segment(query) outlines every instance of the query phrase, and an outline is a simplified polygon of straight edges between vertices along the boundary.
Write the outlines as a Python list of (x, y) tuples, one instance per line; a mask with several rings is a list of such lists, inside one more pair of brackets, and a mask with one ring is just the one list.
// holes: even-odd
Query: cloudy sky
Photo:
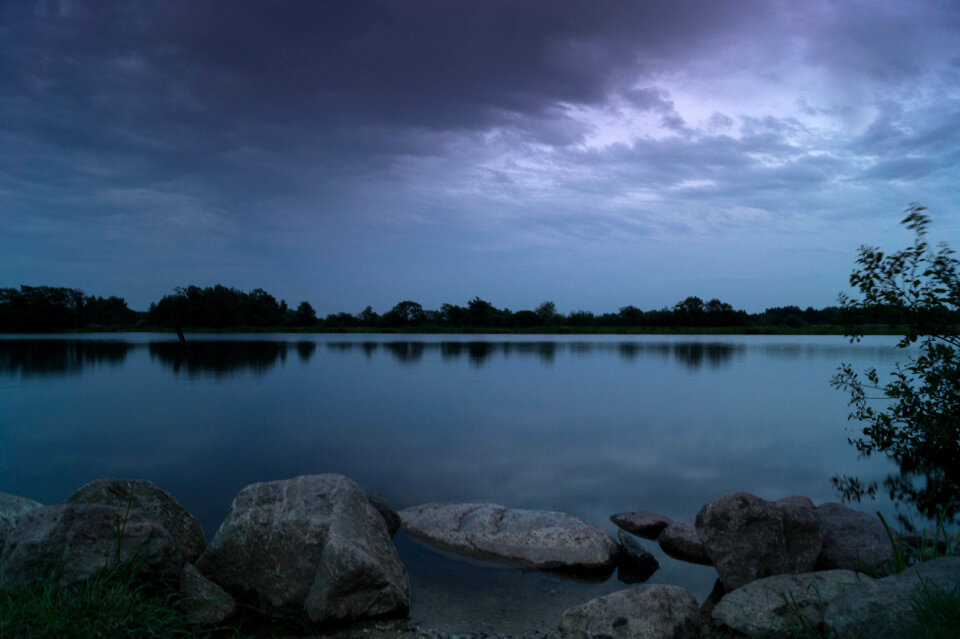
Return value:
[(898, 248), (910, 240), (898, 223), (910, 201), (930, 207), (933, 238), (960, 248), (960, 7), (956, 1), (702, 1), (442, 0), (260, 2), (11, 0), (0, 4), (0, 286), (50, 284), (123, 297), (140, 310), (178, 286), (222, 284), (246, 290), (261, 287), (294, 304), (305, 298), (322, 314), (373, 307), (382, 313), (404, 298), (434, 308), (480, 296), (498, 307), (531, 308), (549, 298), (561, 310), (613, 311), (628, 304), (651, 310), (690, 296), (717, 297), (749, 312), (783, 304), (822, 306), (836, 303), (861, 243)]

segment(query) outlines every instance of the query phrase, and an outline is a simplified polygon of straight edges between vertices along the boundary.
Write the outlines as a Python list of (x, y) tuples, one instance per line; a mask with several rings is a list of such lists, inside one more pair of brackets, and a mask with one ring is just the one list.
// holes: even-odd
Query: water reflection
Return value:
[[(175, 374), (185, 371), (188, 376), (204, 375), (227, 376), (237, 372), (265, 373), (277, 364), (286, 360), (287, 350), (291, 345), (283, 342), (264, 341), (252, 342), (224, 341), (181, 343), (175, 342), (153, 342), (149, 344), (149, 356), (172, 368)], [(296, 344), (296, 350), (301, 361), (308, 361), (314, 349)]]
[(0, 373), (10, 375), (33, 376), (79, 374), (84, 366), (96, 366), (105, 365), (116, 366), (122, 364), (128, 352), (133, 346), (123, 342), (96, 342), (77, 340), (0, 340)]
[(403, 341), (386, 342), (365, 341), (361, 342), (329, 342), (325, 344), (329, 350), (344, 353), (357, 349), (361, 350), (369, 357), (381, 348), (403, 364), (417, 363), (429, 353), (438, 352), (443, 361), (453, 361), (466, 357), (472, 365), (480, 367), (496, 356), (537, 357), (543, 364), (550, 365), (561, 351), (576, 356), (584, 356), (602, 353), (617, 352), (625, 361), (633, 361), (642, 356), (654, 356), (664, 360), (674, 359), (689, 369), (697, 369), (704, 366), (717, 367), (731, 362), (735, 356), (742, 356), (746, 349), (745, 345), (719, 342), (590, 342), (586, 341), (566, 342), (547, 341), (533, 342), (448, 341), (438, 342)]

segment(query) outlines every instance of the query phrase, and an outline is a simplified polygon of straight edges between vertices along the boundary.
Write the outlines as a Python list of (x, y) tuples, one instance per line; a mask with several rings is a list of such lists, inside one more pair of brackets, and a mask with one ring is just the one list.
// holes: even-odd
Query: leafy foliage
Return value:
[[(851, 418), (863, 424), (862, 437), (849, 440), (863, 457), (885, 453), (899, 465), (900, 473), (883, 480), (891, 499), (912, 504), (926, 517), (952, 520), (960, 509), (960, 401), (960, 340), (957, 323), (960, 316), (960, 263), (950, 248), (942, 244), (933, 251), (926, 238), (929, 221), (922, 206), (912, 205), (902, 223), (915, 234), (913, 246), (888, 255), (873, 247), (861, 247), (857, 261), (859, 268), (850, 276), (850, 284), (860, 290), (860, 299), (841, 296), (842, 309), (854, 312), (880, 309), (905, 331), (900, 348), (919, 343), (919, 355), (898, 365), (884, 384), (874, 367), (860, 375), (848, 364), (842, 365), (831, 383), (850, 394)], [(878, 485), (847, 476), (833, 479), (845, 497), (857, 500), (876, 492)], [(859, 328), (849, 329), (853, 340), (863, 335)]]

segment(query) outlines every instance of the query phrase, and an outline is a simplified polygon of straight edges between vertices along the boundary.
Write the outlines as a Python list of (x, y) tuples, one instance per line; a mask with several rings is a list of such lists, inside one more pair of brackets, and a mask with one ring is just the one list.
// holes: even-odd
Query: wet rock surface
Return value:
[(560, 512), (511, 509), (488, 503), (430, 503), (400, 511), (403, 531), (414, 539), (447, 551), (472, 558), (498, 562), (526, 570), (595, 571), (612, 568), (619, 552), (619, 545), (603, 530), (577, 517)]

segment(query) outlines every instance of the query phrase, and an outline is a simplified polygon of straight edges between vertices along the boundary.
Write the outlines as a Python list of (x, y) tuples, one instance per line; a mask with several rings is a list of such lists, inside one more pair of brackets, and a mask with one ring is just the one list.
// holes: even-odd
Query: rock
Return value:
[(692, 563), (704, 565), (712, 565), (711, 560), (697, 534), (695, 529), (694, 520), (690, 518), (673, 522), (662, 531), (658, 540), (660, 546), (668, 555), (676, 559)]
[(812, 509), (770, 502), (744, 492), (736, 492), (717, 499), (703, 506), (696, 516), (696, 532), (726, 588), (732, 590), (757, 579), (777, 574), (793, 574), (813, 571), (822, 549), (823, 542), (820, 522)]
[(144, 480), (130, 480), (111, 478), (100, 478), (83, 486), (67, 498), (63, 503), (74, 504), (99, 504), (121, 508), (140, 509), (163, 518), (174, 540), (184, 552), (185, 561), (192, 562), (198, 558), (207, 545), (201, 523), (191, 514), (171, 495), (150, 481)]
[(625, 583), (637, 583), (646, 581), (659, 568), (659, 564), (655, 557), (645, 549), (637, 539), (623, 530), (618, 530), (618, 536), (621, 546), (621, 553), (618, 568), (618, 579)]
[(912, 595), (918, 588), (945, 589), (956, 587), (960, 580), (960, 557), (943, 557), (908, 568), (905, 572), (870, 581), (866, 581), (855, 588), (851, 588), (831, 601), (824, 612), (823, 627), (828, 636), (849, 636), (880, 637), (893, 636), (895, 626), (912, 618)]
[(607, 533), (577, 517), (559, 512), (510, 509), (495, 504), (481, 503), (431, 503), (399, 511), (404, 532), (422, 542), (453, 553), (479, 559), (495, 561), (526, 570), (603, 570), (612, 566), (619, 552), (619, 546)]
[(7, 533), (15, 527), (24, 514), (32, 510), (43, 506), (43, 504), (18, 496), (6, 493), (0, 492), (0, 550), (2, 550)]
[(638, 586), (594, 599), (565, 611), (559, 623), (559, 638), (564, 639), (695, 639), (698, 635), (698, 608), (696, 599), (686, 590), (677, 586), (657, 585)]
[(371, 504), (360, 485), (341, 475), (326, 474), (255, 484), (245, 487), (234, 499), (227, 517), (197, 564), (199, 570), (238, 599), (275, 613), (305, 617), (314, 623), (406, 614), (409, 608), (409, 587), (406, 572), (390, 539), (384, 519)]
[(634, 511), (632, 512), (622, 512), (610, 516), (610, 520), (620, 528), (630, 533), (643, 537), (656, 540), (664, 528), (670, 524), (672, 520), (660, 514), (643, 511)]
[(401, 525), (401, 520), (397, 512), (384, 495), (372, 489), (361, 485), (361, 487), (370, 503), (378, 512), (384, 520), (391, 538), (393, 537)]
[(816, 508), (815, 512), (820, 521), (823, 535), (823, 546), (816, 565), (817, 570), (842, 569), (864, 571), (874, 576), (888, 575), (894, 569), (894, 553), (891, 543), (883, 526), (877, 517), (856, 511), (840, 503), (828, 503)]
[[(21, 518), (16, 528), (9, 532), (0, 557), (0, 584), (26, 586), (38, 579), (47, 577), (59, 566), (58, 583), (63, 586), (69, 586), (87, 579), (108, 565), (131, 568), (138, 579), (176, 579), (183, 564), (182, 553), (168, 531), (165, 519), (142, 510), (130, 510), (96, 504), (62, 504), (32, 509)], [(123, 530), (119, 544), (117, 536), (118, 525)]]
[(851, 587), (872, 578), (848, 570), (831, 570), (827, 571), (790, 575), (776, 575), (751, 582), (724, 596), (714, 607), (711, 614), (711, 626), (736, 636), (762, 637), (786, 635), (789, 629), (804, 627), (818, 628), (823, 620), (824, 610), (829, 602)]
[(776, 500), (776, 503), (785, 504), (783, 505), (803, 507), (812, 509), (815, 508), (814, 502), (808, 497), (801, 495), (790, 495)]
[(236, 611), (236, 605), (234, 599), (224, 590), (204, 576), (193, 564), (188, 563), (183, 566), (180, 576), (180, 582), (181, 606), (186, 613), (188, 620), (194, 623), (213, 625), (221, 623), (234, 615)]

